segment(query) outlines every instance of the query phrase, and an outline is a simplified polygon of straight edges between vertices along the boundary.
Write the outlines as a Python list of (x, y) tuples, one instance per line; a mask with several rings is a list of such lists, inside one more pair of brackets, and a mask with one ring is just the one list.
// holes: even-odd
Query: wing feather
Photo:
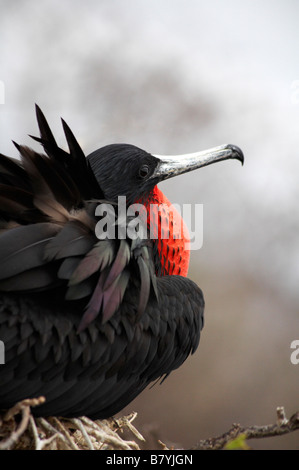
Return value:
[(103, 193), (76, 138), (66, 122), (62, 119), (62, 124), (68, 146), (69, 152), (59, 148), (45, 117), (40, 108), (36, 105), (36, 114), (41, 137), (32, 137), (43, 146), (45, 154), (38, 153), (28, 147), (15, 144), (21, 156), (21, 161), (12, 159), (0, 154), (0, 292), (24, 292), (48, 290), (59, 286), (64, 288), (65, 298), (69, 302), (85, 299), (86, 307), (82, 315), (79, 331), (85, 330), (97, 317), (110, 338), (114, 330), (112, 326), (114, 316), (121, 306), (128, 287), (133, 285), (140, 297), (135, 310), (136, 318), (144, 311), (151, 295), (158, 297), (151, 247), (146, 240), (137, 239), (113, 240), (97, 240), (95, 233), (96, 219), (95, 210), (97, 205), (105, 202)]
[(0, 238), (0, 263), (1, 267), (0, 274), (0, 279), (5, 279), (41, 265), (45, 264), (44, 253), (44, 247), (57, 233), (61, 229), (58, 225), (47, 223), (41, 223), (32, 225), (16, 227), (3, 233)]

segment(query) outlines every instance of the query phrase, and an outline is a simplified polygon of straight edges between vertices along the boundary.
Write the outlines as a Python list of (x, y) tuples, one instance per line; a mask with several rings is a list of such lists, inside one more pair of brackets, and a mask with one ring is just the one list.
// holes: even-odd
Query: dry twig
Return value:
[[(130, 440), (124, 440), (119, 434), (126, 430), (130, 431), (137, 440), (144, 442), (144, 438), (131, 422), (137, 417), (136, 413), (121, 418), (93, 421), (86, 417), (70, 419), (52, 417), (47, 419), (43, 418), (34, 419), (30, 412), (30, 408), (44, 402), (44, 396), (36, 399), (29, 399), (18, 403), (0, 418), (0, 450), (16, 448), (41, 450), (46, 448), (50, 450), (62, 449), (83, 450), (87, 449), (98, 450), (141, 450), (136, 441)], [(215, 450), (237, 448), (249, 448), (245, 441), (249, 439), (271, 437), (287, 434), (299, 429), (299, 410), (288, 420), (283, 407), (277, 409), (277, 423), (268, 425), (243, 427), (238, 424), (233, 424), (232, 428), (220, 436), (199, 441), (194, 450)], [(169, 449), (166, 445), (159, 441), (164, 451)], [(15, 419), (17, 415), (21, 415), (20, 419)]]
[(292, 415), (290, 419), (287, 418), (283, 407), (278, 407), (276, 411), (277, 413), (277, 423), (261, 426), (257, 426), (255, 425), (247, 427), (243, 427), (239, 424), (233, 424), (231, 429), (220, 436), (199, 441), (199, 442), (194, 448), (194, 450), (220, 450), (225, 448), (227, 444), (236, 439), (242, 435), (246, 439), (255, 439), (278, 436), (290, 433), (299, 430), (299, 411)]
[[(31, 417), (30, 412), (30, 407), (37, 406), (41, 404), (45, 401), (45, 397), (41, 397), (33, 399), (27, 399), (17, 403), (16, 405), (6, 412), (2, 419), (0, 419), (0, 427), (2, 427), (4, 422), (11, 431), (7, 438), (0, 442), (0, 450), (7, 450), (12, 448), (19, 440), (22, 435), (26, 430)], [(14, 420), (14, 418), (17, 414), (21, 413), (22, 417), (20, 424), (17, 426)]]
[[(46, 448), (51, 450), (62, 449), (83, 450), (81, 449), (98, 450), (111, 449), (136, 450), (140, 449), (136, 442), (124, 440), (118, 433), (126, 429), (130, 431), (136, 438), (142, 441), (146, 440), (133, 425), (132, 422), (138, 414), (136, 413), (117, 419), (113, 419), (98, 421), (93, 421), (85, 417), (72, 419), (67, 419), (54, 417), (48, 418), (38, 418), (34, 419), (30, 412), (30, 407), (36, 406), (44, 402), (44, 396), (36, 399), (28, 399), (18, 403), (12, 408), (6, 412), (0, 421), (0, 450), (16, 448), (41, 450)], [(21, 420), (18, 425), (15, 417), (21, 414)]]

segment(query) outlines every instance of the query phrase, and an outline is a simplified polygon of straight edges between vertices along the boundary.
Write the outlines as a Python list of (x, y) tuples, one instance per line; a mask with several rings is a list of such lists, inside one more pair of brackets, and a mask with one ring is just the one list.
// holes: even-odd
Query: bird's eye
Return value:
[(148, 175), (149, 171), (149, 167), (147, 165), (143, 165), (139, 170), (139, 175), (141, 178), (145, 178)]

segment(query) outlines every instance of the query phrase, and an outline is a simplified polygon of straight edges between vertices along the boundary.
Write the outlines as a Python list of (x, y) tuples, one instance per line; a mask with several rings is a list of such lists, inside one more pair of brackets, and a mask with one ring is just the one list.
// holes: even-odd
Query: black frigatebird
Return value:
[[(5, 364), (0, 365), (0, 409), (7, 409), (22, 399), (45, 396), (46, 402), (33, 410), (35, 415), (73, 417), (85, 415), (95, 419), (110, 417), (124, 408), (151, 382), (165, 378), (197, 349), (203, 324), (204, 300), (200, 288), (186, 277), (189, 263), (188, 236), (184, 230), (179, 233), (183, 220), (172, 215), (169, 202), (156, 185), (163, 180), (225, 159), (237, 159), (243, 162), (243, 154), (237, 146), (227, 145), (188, 155), (164, 157), (150, 154), (132, 145), (116, 144), (101, 148), (86, 157), (67, 124), (62, 120), (69, 151), (59, 148), (40, 108), (36, 107), (40, 136), (33, 138), (42, 144), (45, 153), (41, 154), (27, 147), (15, 144), (20, 154), (20, 161), (0, 154), (0, 339), (5, 345)], [(136, 220), (136, 213), (125, 218), (120, 213), (119, 196), (126, 196), (126, 208), (137, 203), (145, 208), (161, 206), (154, 215), (146, 215), (146, 236), (141, 236), (137, 223), (130, 237), (128, 229)], [(148, 235), (153, 220), (157, 221), (155, 238)], [(109, 220), (114, 237), (107, 236)], [(108, 218), (108, 213), (115, 210), (115, 220)], [(167, 224), (168, 238), (161, 235)]]

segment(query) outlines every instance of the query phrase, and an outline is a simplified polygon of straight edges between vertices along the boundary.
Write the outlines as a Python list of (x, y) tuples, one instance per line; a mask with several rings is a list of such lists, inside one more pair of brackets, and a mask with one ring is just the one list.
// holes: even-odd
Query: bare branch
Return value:
[(41, 396), (40, 397), (31, 399), (26, 399), (19, 402), (7, 411), (3, 418), (3, 421), (8, 421), (23, 410), (24, 408), (28, 408), (38, 406), (45, 402), (45, 397)]
[(22, 415), (21, 423), (19, 425), (16, 429), (12, 431), (8, 438), (0, 442), (0, 450), (7, 450), (12, 448), (18, 441), (22, 435), (26, 431), (31, 416), (30, 413), (30, 407), (37, 406), (45, 401), (45, 397), (38, 397), (40, 398), (27, 399), (17, 403), (16, 405), (6, 412), (2, 419), (3, 423), (8, 422), (13, 419), (15, 415), (21, 413)]
[[(93, 421), (86, 417), (70, 419), (51, 417), (46, 419), (42, 418), (34, 419), (30, 412), (30, 407), (39, 405), (44, 401), (44, 397), (39, 398), (30, 399), (17, 403), (14, 407), (7, 411), (0, 420), (0, 450), (13, 448), (24, 449), (32, 448), (39, 450), (46, 448), (50, 450), (63, 449), (69, 449), (80, 450), (87, 449), (104, 450), (108, 449), (139, 450), (138, 442), (125, 440), (119, 435), (124, 429), (131, 433), (140, 441), (146, 441), (131, 422), (136, 418), (136, 413), (117, 419), (113, 418), (106, 420)], [(233, 424), (229, 430), (220, 436), (199, 441), (194, 450), (246, 449), (250, 448), (245, 440), (279, 436), (299, 430), (299, 411), (287, 419), (284, 407), (278, 407), (276, 411), (277, 417), (276, 423), (262, 426), (255, 426), (243, 427), (239, 424)], [(156, 442), (160, 444), (164, 450), (170, 449), (157, 438)], [(17, 414), (21, 414), (21, 420), (14, 419)]]
[(199, 441), (199, 442), (194, 448), (194, 450), (219, 450), (224, 448), (229, 442), (234, 440), (241, 435), (243, 435), (245, 440), (279, 436), (299, 430), (299, 411), (292, 415), (288, 421), (283, 407), (277, 407), (277, 422), (274, 424), (259, 426), (255, 425), (247, 427), (243, 427), (239, 424), (233, 424), (229, 430), (220, 436)]
[[(81, 450), (86, 449), (113, 449), (136, 450), (140, 449), (138, 445), (135, 441), (124, 440), (119, 434), (124, 430), (128, 431), (141, 441), (145, 440), (133, 425), (132, 422), (137, 415), (136, 413), (117, 419), (113, 418), (106, 420), (93, 421), (85, 417), (70, 419), (59, 418), (55, 417), (43, 418), (35, 418), (31, 415), (30, 408), (39, 405), (45, 401), (45, 397), (38, 397), (40, 398), (28, 399), (19, 402), (1, 416), (0, 417), (0, 450), (16, 448), (21, 449), (29, 449), (41, 450), (47, 448), (48, 450), (65, 449)], [(18, 415), (21, 415), (21, 421), (14, 418)]]
[(27, 428), (30, 416), (30, 409), (31, 408), (27, 407), (22, 409), (22, 419), (20, 424), (17, 429), (10, 434), (8, 438), (1, 442), (0, 443), (0, 450), (7, 450), (12, 448)]

